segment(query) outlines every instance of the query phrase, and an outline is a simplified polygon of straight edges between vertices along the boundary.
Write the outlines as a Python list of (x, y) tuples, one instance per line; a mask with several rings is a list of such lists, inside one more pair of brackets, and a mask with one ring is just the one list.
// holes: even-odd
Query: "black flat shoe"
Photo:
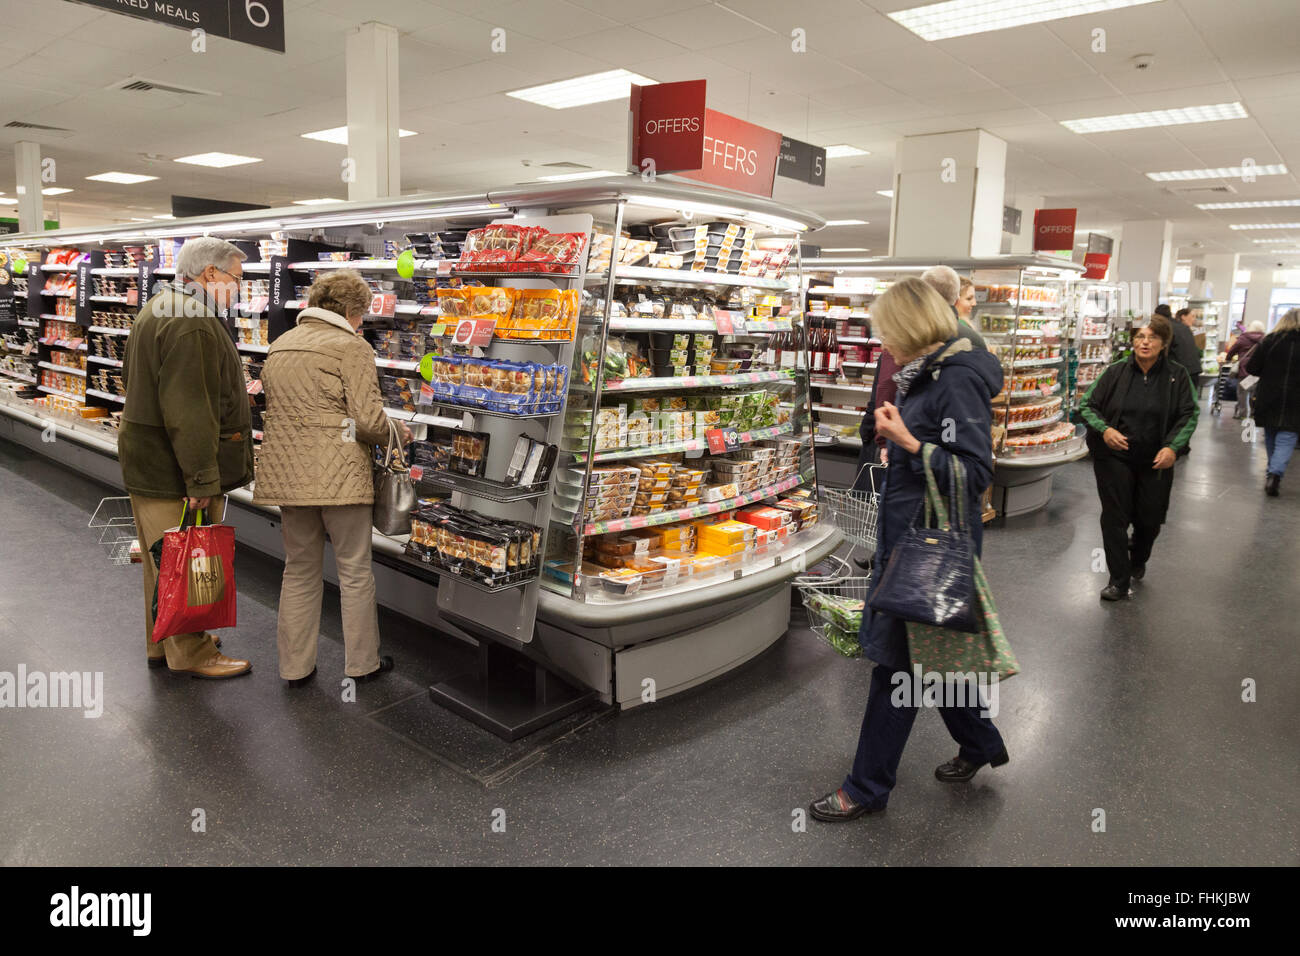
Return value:
[[(935, 777), (942, 782), (949, 783), (958, 783), (967, 782), (973, 778), (982, 765), (971, 763), (958, 756), (935, 769)], [(1000, 753), (989, 761), (990, 766), (997, 767), (1005, 764), (1010, 760), (1005, 748)]]
[(166, 668), (166, 659), (164, 655), (163, 657), (153, 657), (147, 658), (147, 667), (151, 669)]
[(816, 819), (826, 822), (841, 822), (851, 820), (870, 813), (881, 812), (885, 808), (873, 809), (863, 804), (857, 804), (843, 789), (839, 789), (810, 804), (810, 813)]
[(395, 665), (392, 657), (386, 655), (381, 657), (380, 666), (374, 671), (352, 678), (358, 682), (367, 682), (376, 679), (384, 674), (393, 670)]
[(1274, 497), (1279, 497), (1281, 475), (1269, 474), (1266, 477), (1265, 490), (1267, 496)]
[(1100, 592), (1101, 598), (1106, 601), (1116, 601), (1125, 600), (1129, 598), (1131, 592), (1127, 585), (1122, 586), (1117, 584), (1110, 584)]
[(1144, 564), (1133, 564), (1131, 568), (1131, 580), (1139, 581), (1144, 578), (1146, 568)]
[(295, 679), (286, 679), (285, 683), (292, 688), (296, 688), (301, 687), (312, 681), (315, 677), (318, 669), (314, 666), (311, 672), (303, 677)]

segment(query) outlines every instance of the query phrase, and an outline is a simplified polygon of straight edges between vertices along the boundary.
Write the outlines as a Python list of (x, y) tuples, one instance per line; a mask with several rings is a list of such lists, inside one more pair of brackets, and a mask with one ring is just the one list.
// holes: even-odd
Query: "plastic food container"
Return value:
[(602, 585), (608, 593), (620, 597), (629, 596), (638, 592), (642, 585), (642, 575), (638, 572), (628, 569), (621, 569), (605, 572), (599, 575)]

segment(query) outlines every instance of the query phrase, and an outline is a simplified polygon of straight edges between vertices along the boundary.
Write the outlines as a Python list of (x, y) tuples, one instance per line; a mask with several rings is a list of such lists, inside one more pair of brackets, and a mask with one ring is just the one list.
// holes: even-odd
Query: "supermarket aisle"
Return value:
[[(798, 625), (768, 654), (713, 686), (622, 716), (584, 721), (539, 753), (507, 747), (430, 705), (425, 686), (468, 665), (469, 649), (385, 617), (385, 649), (399, 660), (394, 679), (362, 687), (357, 704), (338, 700), (342, 655), (336, 596), (324, 619), (320, 680), (304, 691), (289, 693), (275, 675), (274, 627), (278, 566), (254, 555), (240, 558), (241, 627), (227, 638), (227, 651), (254, 660), (253, 676), (228, 683), (199, 682), (145, 670), (140, 642), (138, 570), (107, 567), (84, 524), (104, 490), (14, 446), (0, 443), (0, 671), (103, 670), (106, 701), (101, 719), (55, 710), (0, 710), (0, 864), (359, 863), (792, 863), (1295, 864), (1299, 669), (1295, 649), (1300, 561), (1300, 474), (1272, 501), (1262, 495), (1262, 450), (1241, 445), (1236, 422), (1203, 419), (1189, 461), (1180, 465), (1173, 507), (1142, 590), (1132, 602), (1104, 607), (1097, 597), (1106, 575), (1090, 570), (1100, 539), (1090, 465), (1082, 462), (1061, 473), (1051, 508), (986, 535), (986, 567), (1025, 672), (1002, 690), (999, 719), (1013, 762), (963, 788), (943, 787), (931, 771), (955, 751), (936, 714), (920, 714), (888, 814), (834, 827), (809, 821), (807, 832), (792, 832), (792, 811), (840, 782), (853, 750), (869, 674), (865, 665), (841, 659)], [(1240, 701), (1244, 678), (1258, 681), (1258, 703)], [(1094, 807), (1106, 810), (1106, 833), (1091, 832)], [(505, 810), (505, 833), (491, 829), (497, 808)], [(191, 828), (196, 809), (204, 811), (206, 833)]]

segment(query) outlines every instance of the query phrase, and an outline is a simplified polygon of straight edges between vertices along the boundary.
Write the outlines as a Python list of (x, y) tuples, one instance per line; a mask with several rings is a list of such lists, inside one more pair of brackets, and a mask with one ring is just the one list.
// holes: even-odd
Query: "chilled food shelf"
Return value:
[(853, 367), (870, 369), (874, 369), (878, 367), (878, 362), (866, 363), (851, 361), (845, 361), (840, 363), (844, 367)]
[(135, 304), (132, 300), (124, 296), (105, 296), (93, 295), (89, 297), (90, 301), (98, 302), (122, 304)]
[(126, 329), (98, 326), (89, 326), (88, 332), (95, 333), (106, 334), (120, 336), (128, 336), (130, 333), (130, 329)]
[(1083, 335), (1079, 338), (1084, 341), (1099, 340), (1107, 340), (1111, 337), (1111, 333), (1103, 333), (1101, 334), (1097, 334)]
[(80, 403), (84, 403), (84, 396), (67, 392), (43, 385), (37, 385), (37, 389), (42, 392), (60, 397)]
[[(593, 458), (594, 462), (600, 462), (659, 455), (703, 451), (708, 449), (707, 439), (698, 438), (673, 442), (596, 452)], [(793, 427), (788, 423), (739, 433), (737, 439), (741, 445), (768, 439), (791, 433)], [(577, 453), (574, 458), (578, 464), (585, 464), (587, 457), (586, 453)]]
[(624, 379), (616, 382), (603, 384), (603, 392), (620, 392), (658, 390), (667, 390), (767, 383), (794, 384), (794, 380), (789, 373), (774, 371), (770, 372), (756, 372), (727, 375), (652, 377)]
[(866, 412), (862, 410), (842, 408), (819, 404), (812, 404), (812, 411), (824, 414), (832, 414), (857, 418), (861, 419)]
[(39, 328), (40, 324), (38, 320), (20, 319), (19, 318), (18, 323), (19, 326), (31, 328)]
[(477, 478), (447, 471), (427, 469), (417, 471), (421, 466), (412, 466), (411, 475), (412, 479), (427, 481), (447, 487), (457, 492), (500, 503), (505, 503), (540, 498), (549, 492), (549, 484), (526, 486), (514, 486), (482, 478)]
[(43, 272), (75, 272), (77, 269), (77, 264), (44, 264), (40, 267)]
[(836, 338), (839, 343), (860, 344), (879, 344), (879, 340), (870, 337), (852, 336), (841, 336), (837, 335)]
[(63, 372), (74, 375), (85, 377), (87, 373), (84, 369), (59, 365), (51, 362), (39, 361), (37, 366), (59, 372)]
[(627, 318), (611, 318), (609, 326), (612, 331), (661, 332), (665, 333), (695, 331), (716, 332), (715, 322), (711, 320), (691, 319), (642, 318), (631, 317)]
[(90, 269), (92, 275), (112, 276), (121, 277), (134, 277), (138, 275), (138, 269), (133, 267), (100, 267)]
[(1079, 365), (1090, 364), (1105, 363), (1110, 361), (1110, 357), (1096, 357), (1092, 358), (1084, 358), (1079, 360)]
[(22, 382), (35, 384), (39, 381), (33, 376), (28, 376), (6, 368), (0, 367), (0, 375), (4, 375)]
[(777, 483), (731, 499), (700, 504), (687, 508), (666, 511), (656, 514), (613, 519), (582, 525), (582, 531), (585, 536), (651, 527), (734, 510), (748, 504), (760, 501), (770, 496), (796, 487), (812, 476), (794, 476)]
[[(775, 280), (729, 273), (716, 273), (699, 270), (677, 270), (648, 267), (615, 266), (615, 281), (620, 284), (675, 283), (690, 285), (704, 285), (746, 287), (774, 292), (788, 292), (792, 288), (788, 280)], [(604, 280), (604, 276), (587, 276), (588, 280)], [(465, 273), (465, 277), (472, 277), (475, 273)]]
[(873, 391), (872, 386), (849, 384), (812, 382), (810, 386), (830, 390), (852, 391), (856, 392), (869, 393)]
[(120, 368), (123, 367), (123, 361), (96, 355), (87, 355), (88, 361)]
[(440, 575), (455, 579), (458, 582), (485, 593), (498, 593), (527, 586), (539, 580), (538, 575), (533, 573), (526, 577), (520, 577), (495, 586), (488, 585), (476, 578), (438, 562), (430, 552), (413, 550), (409, 543), (402, 553), (402, 560), (433, 570)]
[(419, 361), (413, 361), (395, 360), (376, 357), (375, 362), (378, 367), (400, 370), (411, 371), (418, 370), (420, 365)]
[(302, 271), (312, 271), (338, 269), (353, 269), (375, 271), (395, 271), (397, 267), (397, 259), (380, 259), (369, 258), (352, 260), (326, 260), (293, 262), (288, 265), (289, 270)]
[(1045, 389), (1033, 389), (1008, 392), (1005, 392), (998, 396), (999, 404), (1002, 404), (1000, 400), (1004, 398), (1019, 399), (1034, 398), (1050, 396), (1056, 394), (1060, 389), (1060, 383), (1057, 384)]
[(76, 343), (66, 340), (52, 340), (43, 338), (39, 340), (43, 344), (50, 346), (68, 350), (81, 351), (89, 351), (85, 343)]
[(269, 346), (246, 343), (236, 343), (236, 348), (241, 351), (265, 354), (269, 351)]
[(385, 412), (390, 418), (415, 423), (459, 429), (463, 428), (463, 419), (440, 416), (385, 407)]
[(1059, 412), (1049, 417), (1025, 422), (1014, 422), (1010, 423), (1005, 426), (1008, 430), (1021, 430), (1035, 428), (1050, 425), (1058, 421), (1063, 417), (1063, 413)]
[(87, 389), (86, 394), (115, 402), (121, 404), (125, 404), (125, 398), (114, 394), (94, 389)]
[(1013, 363), (1016, 369), (1039, 366), (1043, 366), (1059, 364), (1062, 359), (1061, 354), (1053, 357), (1034, 359), (1009, 359), (1005, 358), (1001, 359), (1002, 363), (1005, 368), (1011, 368)]

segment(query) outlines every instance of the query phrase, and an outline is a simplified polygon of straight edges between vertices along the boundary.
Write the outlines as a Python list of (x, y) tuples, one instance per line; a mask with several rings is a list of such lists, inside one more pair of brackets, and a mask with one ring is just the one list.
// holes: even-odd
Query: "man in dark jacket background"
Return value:
[[(176, 256), (176, 281), (165, 286), (146, 302), (132, 325), (121, 372), (127, 395), (118, 445), (124, 483), (130, 495), (142, 555), (148, 665), (213, 680), (249, 673), (252, 664), (221, 655), (212, 635), (204, 633), (179, 634), (154, 644), (152, 604), (157, 572), (148, 550), (171, 528), (179, 524), (184, 508), (209, 510), (214, 498), (253, 480), (253, 463), (249, 404), (239, 355), (219, 315), (238, 300), (244, 254), (232, 244), (212, 236), (188, 240)], [(219, 522), (223, 517), (220, 506), (205, 513), (207, 521)]]
[[(1194, 390), (1199, 397), (1199, 377), (1201, 373), (1202, 361), (1201, 351), (1197, 347), (1193, 330), (1196, 319), (1196, 314), (1193, 309), (1185, 308), (1180, 310), (1171, 318), (1173, 335), (1173, 341), (1167, 352), (1169, 358), (1180, 365), (1187, 371)], [(1157, 313), (1169, 318), (1169, 307), (1165, 305), (1157, 308)], [(1162, 307), (1165, 312), (1159, 312)]]

